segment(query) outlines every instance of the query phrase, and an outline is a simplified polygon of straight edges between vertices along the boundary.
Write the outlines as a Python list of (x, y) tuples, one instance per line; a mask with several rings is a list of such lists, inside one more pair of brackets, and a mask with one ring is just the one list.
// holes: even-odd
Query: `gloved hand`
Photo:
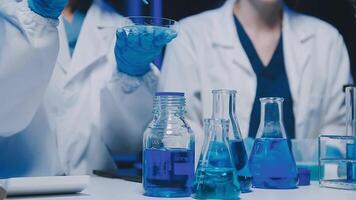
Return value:
[(28, 3), (31, 10), (36, 13), (44, 17), (56, 19), (60, 16), (65, 6), (67, 5), (68, 1), (69, 0), (28, 0)]
[(159, 56), (164, 46), (176, 37), (177, 33), (172, 29), (162, 27), (150, 26), (130, 26), (132, 27), (119, 28), (116, 35), (117, 39), (115, 49), (115, 53), (117, 64), (118, 70), (122, 72), (131, 76), (141, 76), (147, 73), (150, 69), (150, 63)]

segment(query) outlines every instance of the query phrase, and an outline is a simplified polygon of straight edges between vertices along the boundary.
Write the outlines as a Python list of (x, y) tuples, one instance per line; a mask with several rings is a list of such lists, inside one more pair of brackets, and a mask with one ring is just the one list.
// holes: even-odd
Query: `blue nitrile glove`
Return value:
[(28, 0), (28, 3), (31, 10), (36, 13), (44, 17), (56, 19), (60, 16), (65, 6), (67, 5), (68, 1), (69, 0)]
[(118, 70), (123, 73), (127, 74), (131, 76), (141, 76), (147, 73), (150, 69), (150, 63), (159, 56), (164, 46), (175, 38), (178, 34), (172, 29), (155, 26), (132, 26), (130, 27), (119, 28), (117, 32), (117, 40), (115, 48), (115, 53), (117, 64)]

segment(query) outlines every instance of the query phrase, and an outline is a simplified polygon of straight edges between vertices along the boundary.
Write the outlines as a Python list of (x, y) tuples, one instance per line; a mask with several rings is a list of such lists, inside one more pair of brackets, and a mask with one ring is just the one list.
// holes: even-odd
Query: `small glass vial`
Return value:
[(256, 139), (250, 156), (249, 163), (250, 168), (253, 178), (253, 186), (257, 188), (284, 189), (291, 189), (297, 187), (298, 179), (296, 164), (292, 153), (289, 146), (283, 122), (282, 107), (284, 99), (272, 97), (270, 98), (260, 98), (261, 106), (261, 120)]
[(192, 130), (184, 118), (185, 112), (185, 100), (184, 93), (178, 93), (166, 92), (164, 93), (156, 93), (154, 104), (154, 119), (149, 125), (144, 134), (143, 149), (143, 179), (144, 195), (156, 197), (187, 197), (191, 195), (194, 178), (194, 157), (195, 139)]
[(246, 193), (251, 192), (252, 176), (249, 170), (248, 163), (248, 158), (246, 150), (244, 143), (238, 123), (236, 115), (236, 90), (212, 90), (213, 98), (213, 110), (212, 119), (224, 119), (229, 121), (229, 127), (227, 135), (228, 136), (230, 148), (234, 165), (236, 169), (237, 173), (237, 177), (240, 184), (241, 192)]

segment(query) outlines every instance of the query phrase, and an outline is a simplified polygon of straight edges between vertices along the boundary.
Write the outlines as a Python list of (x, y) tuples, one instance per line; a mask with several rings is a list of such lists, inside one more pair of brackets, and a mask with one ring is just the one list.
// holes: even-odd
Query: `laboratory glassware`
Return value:
[(244, 193), (251, 192), (252, 178), (248, 165), (248, 158), (244, 143), (238, 123), (236, 115), (236, 90), (212, 90), (213, 98), (213, 108), (212, 119), (224, 119), (229, 121), (229, 125), (228, 134), (229, 143), (234, 165), (236, 169), (237, 173), (237, 177), (240, 184), (241, 192)]
[(138, 34), (140, 29), (145, 28), (146, 31), (145, 34), (149, 34), (150, 33), (154, 34), (155, 30), (161, 32), (161, 33), (165, 33), (170, 35), (177, 34), (179, 28), (178, 24), (179, 23), (174, 20), (166, 18), (153, 17), (149, 16), (131, 16), (124, 18), (121, 23), (120, 21), (119, 27), (127, 34), (137, 32)]
[(297, 188), (298, 178), (296, 164), (294, 158), (289, 146), (283, 122), (283, 98), (270, 97), (270, 98), (260, 98), (261, 106), (261, 119), (255, 142), (249, 160), (249, 166), (254, 180), (252, 181), (253, 187), (259, 188), (288, 189)]
[(144, 134), (143, 149), (143, 179), (144, 195), (158, 197), (186, 197), (191, 195), (192, 188), (194, 181), (194, 157), (195, 139), (192, 130), (185, 119), (185, 98), (184, 93), (161, 92), (156, 94), (154, 101), (154, 116), (153, 120), (149, 125)]
[(228, 199), (230, 200), (239, 199), (240, 189), (236, 174), (236, 169), (233, 163), (227, 135), (229, 124), (228, 120), (220, 119), (204, 119), (204, 125), (205, 137), (203, 146), (198, 165), (195, 176), (195, 182), (193, 188), (193, 193), (192, 197), (198, 199)]
[[(291, 140), (292, 151), (295, 159), (296, 163), (298, 169), (306, 169), (310, 170), (310, 177), (312, 181), (318, 181), (319, 179), (319, 175), (318, 154), (318, 140), (317, 138), (315, 139), (295, 139)], [(305, 170), (301, 170), (304, 171), (305, 173)]]
[(340, 189), (356, 190), (356, 152), (354, 147), (356, 144), (356, 137), (352, 136), (322, 135), (319, 138), (319, 162), (320, 178), (319, 182), (321, 187), (328, 187)]
[[(319, 165), (321, 177), (319, 182), (321, 186), (344, 189), (356, 190), (356, 85), (350, 85), (345, 87), (346, 111), (346, 136), (328, 135), (323, 135), (319, 137)], [(325, 168), (324, 172), (321, 168)], [(326, 169), (328, 169), (326, 174)]]

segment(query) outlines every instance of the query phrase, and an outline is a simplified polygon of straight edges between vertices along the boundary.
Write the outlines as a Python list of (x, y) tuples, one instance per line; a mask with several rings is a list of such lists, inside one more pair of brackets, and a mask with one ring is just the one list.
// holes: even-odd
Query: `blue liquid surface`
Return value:
[(193, 198), (200, 199), (239, 199), (240, 190), (238, 182), (236, 178), (236, 171), (231, 160), (229, 152), (227, 147), (224, 143), (218, 142), (211, 142), (204, 162), (200, 161), (197, 171), (196, 170), (195, 183), (193, 189)]
[(242, 193), (246, 193), (251, 192), (252, 181), (252, 177), (248, 166), (248, 159), (243, 140), (232, 140), (231, 142), (230, 140), (231, 155), (232, 153), (233, 162), (237, 171), (238, 180), (240, 184), (241, 191)]
[(144, 151), (143, 180), (143, 184), (145, 192), (144, 195), (148, 196), (161, 197), (187, 197), (191, 195), (194, 178), (194, 151), (190, 150), (174, 149), (146, 149)]
[(249, 162), (250, 168), (253, 178), (253, 186), (257, 188), (285, 189), (292, 189), (297, 187), (298, 179), (296, 165), (292, 154), (289, 147), (287, 139), (277, 138), (260, 138), (255, 140), (255, 141)]

